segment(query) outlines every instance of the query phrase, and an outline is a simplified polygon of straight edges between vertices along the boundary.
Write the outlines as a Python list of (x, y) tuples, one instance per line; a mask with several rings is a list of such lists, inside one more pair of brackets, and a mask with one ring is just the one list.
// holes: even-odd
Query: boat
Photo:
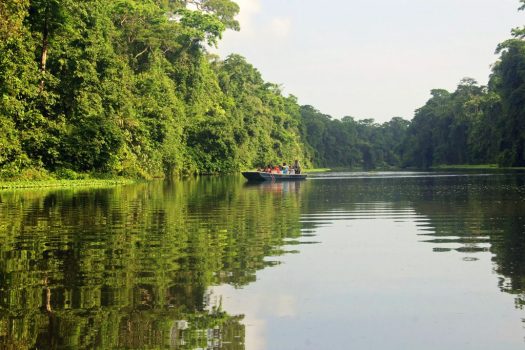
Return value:
[(290, 181), (305, 180), (307, 176), (306, 174), (281, 174), (262, 172), (253, 171), (249, 172), (242, 172), (242, 175), (250, 182), (254, 182), (273, 181), (271, 182), (280, 181)]

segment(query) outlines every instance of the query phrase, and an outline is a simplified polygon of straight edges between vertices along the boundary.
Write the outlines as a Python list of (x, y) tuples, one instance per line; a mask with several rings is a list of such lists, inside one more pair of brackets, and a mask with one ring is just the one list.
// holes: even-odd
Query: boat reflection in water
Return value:
[(303, 181), (283, 181), (273, 182), (269, 181), (259, 182), (253, 182), (249, 181), (244, 184), (244, 187), (247, 189), (260, 191), (262, 193), (287, 194), (285, 193), (299, 193), (303, 184)]

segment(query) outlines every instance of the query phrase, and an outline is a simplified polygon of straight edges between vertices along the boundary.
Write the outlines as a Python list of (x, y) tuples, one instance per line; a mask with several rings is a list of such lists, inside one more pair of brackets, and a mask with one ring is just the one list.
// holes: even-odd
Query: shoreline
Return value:
[(65, 179), (57, 180), (18, 180), (12, 181), (0, 180), (0, 190), (21, 189), (57, 188), (95, 187), (109, 187), (132, 184), (137, 182), (137, 180), (129, 179), (83, 179), (69, 180)]
[[(0, 190), (25, 189), (54, 188), (67, 188), (112, 187), (122, 185), (127, 185), (150, 180), (126, 178), (112, 178), (106, 179), (89, 178), (85, 179), (56, 179), (22, 180), (4, 180), (0, 179)], [(500, 167), (495, 164), (488, 164), (470, 165), (442, 165), (431, 167), (430, 170), (519, 170), (525, 170), (525, 167)], [(322, 173), (334, 171), (338, 171), (338, 168), (313, 168), (303, 170), (303, 173), (308, 174)], [(395, 171), (408, 170), (406, 169), (387, 169)], [(384, 171), (384, 169), (377, 169), (374, 171)], [(361, 170), (355, 169), (355, 171), (363, 171)]]
[(429, 168), (432, 170), (524, 170), (525, 167), (501, 167), (496, 164), (462, 164), (458, 165), (438, 165)]

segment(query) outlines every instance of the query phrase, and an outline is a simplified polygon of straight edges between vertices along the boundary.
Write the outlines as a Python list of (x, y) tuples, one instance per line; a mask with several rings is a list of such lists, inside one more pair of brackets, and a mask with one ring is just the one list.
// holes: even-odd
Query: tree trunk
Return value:
[(46, 16), (42, 36), (42, 48), (41, 55), (40, 68), (42, 76), (40, 84), (40, 92), (42, 92), (44, 88), (45, 80), (44, 75), (46, 71), (46, 66), (48, 51), (48, 41), (49, 35), (48, 22), (47, 13)]

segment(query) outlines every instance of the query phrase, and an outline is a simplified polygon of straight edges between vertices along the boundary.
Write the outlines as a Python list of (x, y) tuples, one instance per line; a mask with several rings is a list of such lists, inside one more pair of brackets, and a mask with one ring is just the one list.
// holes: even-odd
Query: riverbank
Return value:
[(60, 188), (83, 187), (110, 187), (118, 185), (125, 185), (133, 183), (137, 181), (131, 179), (117, 178), (115, 179), (88, 179), (66, 180), (30, 180), (8, 181), (0, 180), (0, 190), (13, 189), (38, 188)]
[(469, 164), (463, 164), (459, 165), (440, 165), (431, 167), (432, 170), (491, 170), (500, 169), (525, 170), (525, 167), (500, 167), (499, 165), (495, 164), (477, 164), (473, 165)]
[[(104, 179), (96, 178), (56, 179), (48, 176), (43, 178), (4, 180), (0, 179), (0, 190), (19, 189), (56, 188), (66, 188), (89, 187), (110, 187), (120, 185), (125, 185), (134, 183), (138, 181), (149, 181), (147, 180), (141, 180), (126, 178), (112, 178)], [(313, 173), (322, 173), (332, 171), (328, 168), (314, 168), (304, 170), (304, 173), (312, 174)]]
[(431, 169), (436, 170), (464, 170), (477, 169), (481, 170), (486, 169), (499, 169), (499, 166), (496, 164), (478, 164), (474, 165), (468, 164), (461, 164), (459, 165), (440, 165), (431, 167)]

